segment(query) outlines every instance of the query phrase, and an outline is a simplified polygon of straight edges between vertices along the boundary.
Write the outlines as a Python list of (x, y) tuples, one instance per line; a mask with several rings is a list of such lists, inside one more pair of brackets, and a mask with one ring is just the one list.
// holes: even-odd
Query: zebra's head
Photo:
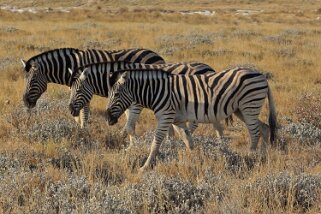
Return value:
[(26, 61), (22, 60), (21, 61), (24, 67), (25, 79), (25, 90), (23, 96), (23, 100), (26, 107), (31, 108), (35, 107), (37, 101), (40, 97), (47, 89), (47, 85), (48, 81), (46, 75), (41, 71), (40, 66), (36, 61), (30, 61), (24, 62)]
[[(71, 93), (69, 103), (69, 108), (73, 116), (79, 116), (80, 110), (90, 101), (92, 97), (94, 92), (93, 89), (88, 80), (88, 76), (90, 75), (90, 72), (88, 68), (85, 68), (81, 73), (77, 79), (72, 82), (71, 89)], [(68, 70), (72, 75), (73, 71), (69, 68)]]
[(118, 122), (118, 119), (124, 112), (133, 102), (133, 98), (132, 94), (128, 88), (129, 84), (128, 83), (128, 72), (123, 72), (125, 73), (120, 74), (120, 76), (116, 82), (109, 91), (109, 100), (106, 111), (106, 121), (107, 119), (109, 125), (113, 125)]

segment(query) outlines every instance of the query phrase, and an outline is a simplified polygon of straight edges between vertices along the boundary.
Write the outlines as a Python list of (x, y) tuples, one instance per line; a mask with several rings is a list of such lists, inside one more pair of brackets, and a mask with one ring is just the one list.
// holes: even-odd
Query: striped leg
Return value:
[(260, 131), (262, 138), (263, 141), (261, 145), (261, 153), (264, 157), (265, 156), (267, 155), (265, 154), (267, 150), (267, 146), (269, 135), (269, 126), (261, 121), (259, 121), (260, 123)]
[(198, 123), (196, 122), (188, 122), (187, 125), (187, 127), (191, 135), (192, 135), (198, 126)]
[(169, 140), (174, 137), (174, 127), (172, 126), (170, 126), (167, 134), (167, 140)]
[(253, 120), (254, 119), (250, 120), (246, 120), (245, 122), (248, 129), (250, 135), (251, 143), (250, 149), (251, 151), (255, 151), (257, 148), (258, 143), (260, 136), (260, 123), (258, 119), (257, 120)]
[(74, 117), (74, 118), (77, 124), (81, 126), (80, 119), (80, 118), (81, 117), (78, 116)]
[(175, 123), (175, 125), (173, 125), (177, 133), (179, 133), (180, 137), (183, 141), (185, 144), (188, 151), (191, 151), (193, 148), (194, 147), (191, 135), (187, 127), (186, 123)]
[(81, 129), (83, 129), (87, 127), (89, 117), (89, 113), (90, 109), (89, 104), (85, 104), (83, 108), (83, 109), (80, 110), (79, 121)]
[[(189, 131), (190, 135), (192, 135), (195, 130), (198, 126), (199, 125), (195, 122), (187, 122), (185, 126)], [(170, 128), (168, 132), (167, 139), (169, 142), (170, 140), (170, 139), (174, 137), (174, 131), (175, 125), (171, 126), (170, 127)], [(180, 131), (177, 129), (175, 129), (178, 134), (180, 135)], [(181, 135), (180, 137), (182, 138)]]
[(156, 117), (158, 122), (156, 131), (155, 136), (152, 143), (150, 153), (146, 161), (139, 171), (142, 172), (149, 168), (150, 167), (152, 162), (154, 161), (157, 154), (159, 150), (160, 146), (166, 135), (168, 131), (170, 126), (172, 125), (174, 121), (175, 113), (169, 113), (165, 112), (167, 113), (162, 115), (156, 115)]
[(245, 111), (237, 110), (235, 113), (236, 116), (242, 121), (246, 124), (250, 137), (251, 144), (250, 149), (251, 151), (255, 151), (256, 150), (259, 138), (260, 130), (260, 125), (258, 117), (258, 115), (255, 116), (251, 118), (248, 115), (247, 117)]
[(215, 128), (217, 137), (219, 138), (219, 142), (222, 142), (223, 134), (223, 130), (224, 130), (220, 122), (215, 122), (217, 123), (213, 123), (213, 127)]
[(264, 158), (266, 154), (266, 144), (268, 136), (268, 125), (267, 125), (258, 119), (258, 114), (247, 114), (246, 111), (241, 112), (240, 110), (239, 110), (235, 112), (235, 115), (245, 123), (248, 129), (251, 141), (251, 142), (250, 150), (255, 152), (261, 133), (263, 137), (263, 139), (261, 147), (261, 154), (262, 154)]
[(124, 135), (125, 134), (128, 134), (130, 139), (130, 143), (127, 149), (129, 149), (133, 146), (134, 142), (136, 139), (135, 127), (138, 120), (140, 114), (143, 109), (143, 107), (139, 105), (131, 105), (125, 112), (127, 120), (126, 124), (123, 130)]

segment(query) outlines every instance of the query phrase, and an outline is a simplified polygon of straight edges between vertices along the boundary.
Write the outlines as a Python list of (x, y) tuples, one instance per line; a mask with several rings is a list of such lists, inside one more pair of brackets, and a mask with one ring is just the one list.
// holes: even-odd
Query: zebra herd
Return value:
[[(268, 131), (270, 131), (270, 143), (274, 143), (276, 136), (276, 114), (271, 91), (265, 76), (257, 70), (244, 67), (237, 67), (217, 72), (208, 65), (201, 63), (184, 63), (166, 64), (163, 58), (151, 50), (143, 49), (129, 49), (114, 51), (90, 50), (81, 50), (70, 48), (61, 48), (42, 53), (31, 58), (27, 61), (22, 61), (24, 68), (26, 86), (23, 98), (25, 105), (29, 108), (35, 107), (37, 101), (46, 90), (48, 83), (55, 83), (69, 86), (71, 90), (69, 109), (82, 128), (86, 128), (89, 112), (89, 104), (93, 94), (109, 98), (106, 113), (106, 119), (109, 125), (117, 123), (119, 117), (125, 112), (127, 117), (127, 121), (124, 130), (130, 137), (130, 146), (132, 146), (135, 138), (135, 125), (143, 108), (148, 108), (154, 111), (158, 124), (148, 159), (140, 170), (142, 171), (150, 167), (166, 134), (170, 131), (172, 126), (184, 142), (189, 151), (193, 149), (192, 133), (199, 123), (212, 123), (220, 139), (223, 135), (223, 128), (220, 122), (234, 115), (244, 122), (249, 132), (251, 144), (250, 150), (255, 152), (261, 134), (263, 139), (261, 148), (264, 156), (266, 149), (266, 143), (268, 139)], [(269, 102), (269, 126), (259, 120), (259, 116), (266, 97)]]

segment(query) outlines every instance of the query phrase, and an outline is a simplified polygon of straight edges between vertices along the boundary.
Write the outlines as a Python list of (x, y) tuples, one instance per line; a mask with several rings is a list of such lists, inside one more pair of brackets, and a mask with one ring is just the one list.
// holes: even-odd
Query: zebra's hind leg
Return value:
[(175, 123), (174, 127), (177, 132), (178, 133), (179, 133), (181, 139), (182, 139), (185, 144), (188, 151), (191, 151), (193, 148), (194, 147), (192, 137), (186, 125), (186, 123)]
[(270, 129), (268, 125), (263, 122), (259, 120), (260, 124), (260, 131), (262, 138), (261, 151), (262, 157), (266, 157), (267, 147), (267, 145), (269, 137), (269, 131)]
[(136, 105), (131, 105), (125, 112), (127, 120), (126, 124), (122, 131), (124, 136), (126, 136), (128, 133), (130, 141), (129, 139), (130, 145), (126, 148), (129, 149), (133, 146), (135, 141), (136, 141), (136, 133), (135, 131), (136, 123), (143, 108), (142, 106)]
[(258, 119), (258, 113), (254, 114), (247, 114), (245, 111), (241, 112), (240, 110), (236, 110), (238, 111), (234, 112), (237, 117), (246, 124), (250, 136), (251, 142), (251, 144), (250, 149), (253, 153), (256, 149), (261, 134), (263, 139), (262, 141), (261, 150), (261, 154), (266, 157), (266, 144), (268, 140), (268, 138), (269, 126)]
[(152, 163), (153, 163), (161, 145), (161, 144), (165, 137), (167, 133), (169, 128), (173, 123), (175, 115), (175, 113), (167, 113), (167, 111), (165, 115), (156, 115), (157, 120), (158, 122), (156, 131), (151, 147), (150, 153), (146, 161), (143, 166), (139, 169), (140, 172), (144, 172), (146, 170), (151, 167)]
[[(250, 147), (250, 151), (251, 153), (257, 155), (256, 151), (260, 136), (262, 133), (263, 138), (265, 138), (266, 134), (266, 126), (264, 126), (262, 122), (258, 119), (258, 114), (246, 114), (246, 112), (237, 111), (236, 116), (240, 118), (246, 125), (250, 136), (250, 140), (251, 144)], [(261, 161), (264, 162), (266, 161), (267, 152), (266, 149), (266, 138), (262, 140), (261, 151)]]

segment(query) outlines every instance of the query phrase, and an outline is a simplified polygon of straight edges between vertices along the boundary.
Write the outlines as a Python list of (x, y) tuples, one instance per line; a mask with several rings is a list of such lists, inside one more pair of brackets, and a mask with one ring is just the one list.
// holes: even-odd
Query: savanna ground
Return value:
[[(0, 1), (0, 6), (8, 5), (20, 8), (41, 8), (37, 13), (25, 13), (10, 12), (7, 6), (0, 10), (0, 117), (0, 213), (211, 213), (321, 213), (321, 97), (321, 1), (282, 0), (278, 1), (232, 1), (152, 1), (76, 1)], [(90, 137), (80, 133), (67, 108), (69, 90), (66, 86), (51, 85), (39, 101), (35, 109), (28, 111), (23, 107), (22, 98), (24, 87), (24, 76), (19, 58), (27, 59), (46, 50), (61, 47), (115, 49), (141, 47), (152, 49), (164, 57), (168, 62), (197, 61), (209, 64), (217, 71), (236, 65), (253, 65), (270, 75), (269, 83), (272, 89), (277, 109), (279, 128), (278, 142), (286, 146), (285, 151), (269, 147), (268, 161), (264, 164), (248, 154), (247, 131), (237, 119), (226, 131), (225, 144), (218, 144), (215, 133), (210, 125), (201, 125), (194, 134), (196, 149), (190, 154), (186, 153), (183, 143), (177, 139), (164, 143), (154, 169), (139, 177), (137, 170), (148, 154), (155, 123), (152, 112), (145, 110), (137, 126), (140, 137), (136, 146), (131, 151), (125, 152), (128, 140), (119, 133), (125, 122), (124, 118), (116, 126), (108, 127), (103, 116), (107, 99), (95, 97), (92, 103), (91, 120), (89, 128)], [(204, 10), (215, 11), (214, 16), (184, 15), (179, 12)], [(266, 121), (267, 104), (261, 118)], [(58, 7), (67, 8), (71, 12), (61, 12)]]

